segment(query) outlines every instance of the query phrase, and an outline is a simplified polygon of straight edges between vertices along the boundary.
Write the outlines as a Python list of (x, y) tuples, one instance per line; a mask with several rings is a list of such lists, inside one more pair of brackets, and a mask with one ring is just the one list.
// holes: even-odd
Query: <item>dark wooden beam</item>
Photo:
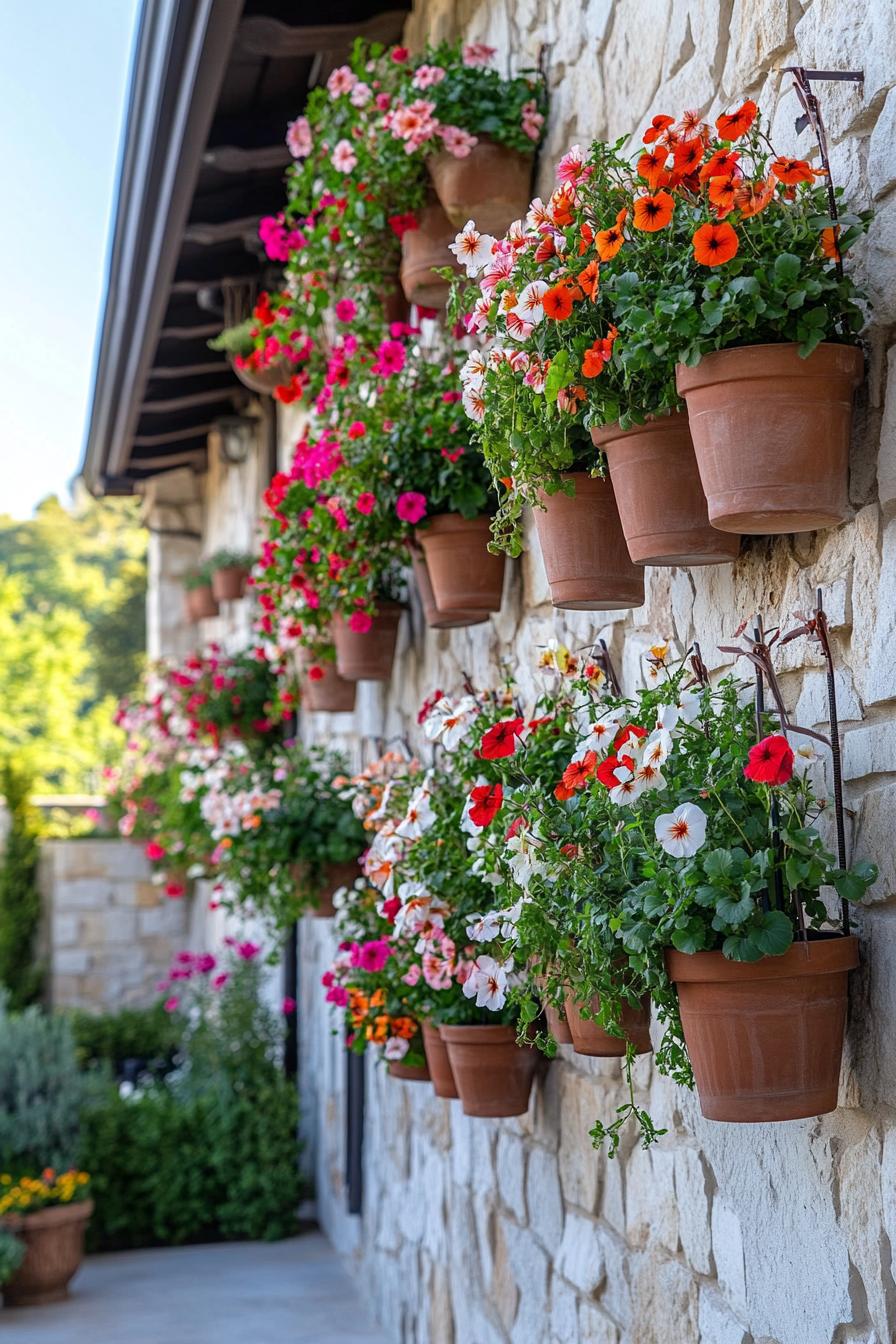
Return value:
[(283, 142), (277, 144), (252, 148), (243, 148), (232, 145), (221, 145), (208, 149), (203, 156), (203, 164), (226, 173), (243, 173), (253, 171), (271, 171), (283, 168), (291, 162), (291, 155)]
[(235, 241), (248, 237), (256, 241), (260, 216), (256, 213), (237, 218), (216, 222), (189, 224), (184, 233), (184, 241), (202, 246), (212, 246), (226, 242)]
[(323, 24), (292, 26), (277, 19), (264, 16), (243, 17), (238, 27), (233, 50), (239, 54), (264, 58), (279, 59), (314, 56), (323, 51), (348, 51), (356, 37), (389, 44), (400, 36), (407, 14), (405, 10), (387, 10), (364, 22), (344, 24)]
[(198, 339), (214, 337), (220, 333), (221, 327), (220, 323), (208, 323), (196, 325), (163, 327), (160, 331), (158, 339), (185, 340)]
[(141, 404), (140, 415), (163, 413), (188, 409), (192, 407), (226, 402), (239, 391), (239, 386), (235, 384), (229, 397), (225, 389), (219, 388), (185, 394), (178, 396), (146, 401)]
[(201, 466), (205, 464), (207, 453), (205, 446), (189, 450), (174, 451), (160, 455), (146, 456), (132, 455), (130, 464), (132, 469), (152, 471), (180, 466)]
[(150, 369), (148, 377), (150, 382), (155, 379), (166, 380), (229, 372), (229, 366), (224, 358), (220, 360), (172, 365), (156, 366)]
[(150, 448), (159, 447), (169, 443), (188, 441), (205, 436), (212, 429), (213, 421), (195, 426), (187, 430), (181, 429), (167, 431), (151, 435), (144, 434), (136, 436), (132, 441), (134, 448)]

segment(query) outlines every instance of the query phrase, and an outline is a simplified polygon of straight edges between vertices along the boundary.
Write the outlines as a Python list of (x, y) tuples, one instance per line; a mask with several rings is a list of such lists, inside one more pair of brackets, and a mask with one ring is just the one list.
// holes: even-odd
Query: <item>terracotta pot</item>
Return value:
[(342, 887), (350, 887), (361, 874), (359, 860), (350, 860), (339, 863), (326, 864), (319, 894), (315, 906), (310, 912), (316, 917), (326, 918), (334, 916), (336, 912), (333, 900), (334, 893)]
[(431, 1078), (429, 1070), (424, 1066), (407, 1065), (401, 1061), (388, 1061), (388, 1071), (390, 1076), (413, 1082), (430, 1082)]
[(523, 153), (495, 142), (487, 137), (481, 137), (467, 157), (459, 159), (445, 150), (428, 157), (426, 163), (440, 204), (457, 232), (472, 218), (480, 232), (502, 237), (514, 221), (524, 218), (530, 203), (534, 153)]
[(418, 213), (418, 228), (405, 231), (402, 240), (401, 286), (408, 302), (424, 307), (443, 309), (446, 304), (451, 283), (435, 274), (433, 268), (452, 266), (459, 275), (461, 270), (448, 246), (454, 242), (457, 231), (434, 196)]
[(823, 343), (806, 359), (800, 358), (796, 344), (746, 346), (709, 353), (693, 368), (677, 366), (678, 392), (685, 398), (700, 475), (712, 525), (722, 531), (758, 535), (800, 532), (835, 526), (850, 516), (847, 488), (853, 392), (863, 377), (863, 355), (858, 347)]
[(573, 1038), (565, 1012), (558, 1009), (546, 1001), (542, 1004), (548, 1030), (557, 1044), (573, 1044)]
[(337, 654), (337, 669), (340, 676), (351, 681), (365, 680), (388, 681), (391, 675), (402, 607), (396, 602), (382, 602), (369, 631), (361, 633), (352, 630), (347, 622), (338, 616), (333, 621), (332, 632)]
[(220, 568), (212, 572), (212, 592), (216, 602), (238, 600), (243, 596), (249, 571), (245, 567), (233, 565)]
[(50, 1303), (67, 1297), (69, 1283), (80, 1266), (83, 1257), (86, 1226), (95, 1207), (91, 1198), (66, 1205), (51, 1207), (29, 1214), (9, 1214), (1, 1222), (24, 1241), (26, 1249), (23, 1262), (1, 1289), (6, 1306), (24, 1306)]
[(423, 1022), (422, 1027), (424, 1044), (428, 1068), (436, 1095), (440, 1097), (454, 1099), (459, 1096), (452, 1070), (447, 1048), (441, 1037), (440, 1030), (429, 1022)]
[(491, 554), (487, 548), (491, 539), (490, 520), (487, 514), (468, 520), (458, 514), (446, 513), (433, 516), (426, 527), (418, 529), (416, 535), (422, 547), (433, 592), (439, 612), (444, 615), (477, 611), (483, 615), (500, 611), (504, 584), (505, 556)]
[(528, 1109), (530, 1092), (538, 1061), (538, 1053), (531, 1047), (521, 1047), (517, 1044), (515, 1028), (496, 1025), (440, 1026), (440, 1034), (447, 1048), (452, 1071), (465, 1114), (483, 1117), (503, 1117), (524, 1114)]
[(670, 949), (666, 951), (666, 968), (677, 989), (685, 1041), (695, 1077), (702, 1112), (708, 1119), (751, 1123), (781, 1121), (817, 1116), (836, 1109), (847, 1004), (848, 972), (858, 966), (858, 941), (854, 936), (834, 937), (794, 944), (786, 953), (747, 964), (726, 959), (719, 950), (686, 954)]
[(189, 619), (194, 622), (219, 616), (219, 607), (210, 584), (185, 590), (186, 611)]
[(232, 370), (242, 384), (257, 394), (272, 396), (277, 387), (288, 384), (294, 373), (294, 366), (288, 361), (279, 361), (262, 370), (257, 370), (238, 367), (231, 359)]
[[(626, 1035), (622, 1037), (611, 1034), (602, 1029), (594, 1019), (582, 1015), (579, 1002), (572, 993), (567, 993), (565, 1000), (566, 1018), (576, 1054), (594, 1057), (625, 1057), (628, 1040), (633, 1044), (636, 1054), (650, 1053), (652, 1049), (649, 1031), (650, 1025), (650, 1003), (649, 994), (644, 996), (638, 1008), (633, 1008), (625, 1002), (621, 1016), (621, 1024)], [(600, 998), (595, 995), (590, 1001), (590, 1007), (593, 1012), (599, 1012)]]
[(356, 692), (356, 683), (340, 676), (334, 663), (321, 662), (314, 665), (323, 673), (318, 679), (312, 679), (307, 673), (307, 668), (303, 668), (301, 685), (302, 697), (308, 709), (317, 712), (352, 712), (355, 706)]
[(605, 450), (609, 472), (630, 557), (636, 564), (698, 566), (733, 562), (739, 551), (739, 537), (716, 530), (710, 523), (686, 414), (680, 411), (622, 431), (616, 423), (591, 431), (592, 442)]
[(399, 274), (396, 272), (383, 287), (380, 292), (383, 308), (383, 316), (386, 326), (397, 322), (408, 323), (410, 315), (410, 303), (402, 291)]
[(630, 559), (621, 525), (611, 482), (607, 479), (593, 478), (585, 472), (563, 474), (575, 483), (575, 494), (571, 497), (561, 492), (551, 495), (539, 492), (544, 508), (534, 509), (535, 523), (554, 606), (565, 609), (590, 610), (618, 609), (640, 606), (644, 600), (644, 571)]
[(410, 545), (411, 563), (427, 626), (434, 629), (446, 629), (470, 626), (485, 622), (488, 618), (488, 613), (481, 611), (460, 611), (449, 613), (441, 612), (437, 607), (426, 561), (421, 548), (417, 545)]

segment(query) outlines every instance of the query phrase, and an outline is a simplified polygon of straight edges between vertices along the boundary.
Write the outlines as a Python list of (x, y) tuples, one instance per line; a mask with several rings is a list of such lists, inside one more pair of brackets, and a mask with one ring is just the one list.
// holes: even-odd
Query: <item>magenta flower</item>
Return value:
[(353, 949), (352, 957), (353, 963), (365, 971), (375, 973), (381, 971), (392, 954), (391, 946), (386, 939), (379, 939), (369, 941), (359, 947), (356, 954)]
[(144, 851), (146, 858), (152, 861), (161, 861), (166, 855), (166, 848), (154, 840), (150, 840), (146, 844)]
[(216, 990), (222, 989), (229, 979), (228, 973), (222, 972), (213, 978), (212, 982), (212, 987)]
[(349, 627), (353, 632), (361, 634), (369, 632), (372, 627), (372, 618), (368, 613), (361, 611), (355, 611), (349, 618), (348, 623)]
[(250, 941), (246, 941), (236, 946), (236, 951), (239, 957), (244, 960), (251, 960), (259, 954), (262, 950), (260, 945), (255, 944)]
[(399, 340), (382, 340), (377, 350), (377, 357), (375, 362), (372, 366), (372, 370), (377, 376), (388, 377), (398, 373), (403, 369), (406, 359), (405, 348)]
[(165, 1011), (170, 1014), (176, 1011), (179, 1005), (179, 998), (173, 995), (166, 999), (163, 1006)]
[(335, 985), (329, 989), (325, 997), (326, 1002), (332, 1003), (340, 1007), (345, 1007), (348, 1003), (348, 990), (343, 986)]
[(335, 314), (338, 320), (342, 322), (350, 322), (357, 314), (357, 306), (352, 299), (345, 297), (338, 300), (334, 307)]
[(399, 496), (396, 505), (396, 513), (401, 520), (413, 525), (417, 524), (424, 516), (427, 510), (427, 499), (421, 492), (406, 492)]
[(288, 1015), (293, 1014), (296, 1010), (297, 1004), (295, 999), (287, 995), (283, 1000), (281, 1005), (283, 1014)]
[(362, 492), (359, 496), (356, 502), (356, 509), (361, 513), (365, 515), (369, 515), (375, 506), (376, 502), (375, 496), (369, 492)]

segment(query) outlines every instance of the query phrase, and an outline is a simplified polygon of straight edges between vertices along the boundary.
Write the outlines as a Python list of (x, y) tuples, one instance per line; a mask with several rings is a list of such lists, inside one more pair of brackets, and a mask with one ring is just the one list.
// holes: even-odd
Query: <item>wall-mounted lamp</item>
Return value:
[(221, 460), (226, 466), (241, 466), (248, 460), (254, 445), (256, 429), (256, 422), (248, 416), (233, 415), (217, 418), (210, 432), (210, 437), (214, 436), (217, 441), (217, 449)]

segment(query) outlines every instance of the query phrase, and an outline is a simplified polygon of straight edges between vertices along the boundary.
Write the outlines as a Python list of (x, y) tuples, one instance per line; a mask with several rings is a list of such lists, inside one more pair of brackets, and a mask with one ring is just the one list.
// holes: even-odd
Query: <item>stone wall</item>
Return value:
[[(822, 586), (835, 633), (853, 851), (880, 864), (881, 876), (859, 918), (863, 966), (855, 977), (840, 1109), (829, 1117), (777, 1126), (742, 1127), (703, 1121), (694, 1097), (658, 1077), (646, 1057), (636, 1067), (639, 1096), (669, 1133), (650, 1152), (625, 1147), (615, 1161), (591, 1149), (587, 1131), (597, 1116), (607, 1121), (622, 1098), (618, 1065), (581, 1059), (564, 1047), (539, 1086), (528, 1117), (500, 1122), (470, 1120), (420, 1086), (391, 1080), (370, 1064), (363, 1217), (344, 1215), (343, 1072), (340, 1054), (314, 983), (332, 951), (329, 930), (319, 921), (303, 930), (303, 1089), (307, 1135), (314, 1140), (320, 1217), (336, 1244), (351, 1253), (391, 1337), (405, 1344), (884, 1344), (896, 1338), (896, 1302), (892, 1246), (896, 1233), (896, 874), (892, 842), (896, 786), (896, 435), (896, 267), (896, 6), (889, 0), (837, 5), (827, 0), (513, 0), (420, 0), (408, 24), (409, 42), (457, 34), (491, 43), (514, 69), (531, 64), (545, 44), (553, 99), (539, 186), (549, 186), (553, 162), (571, 142), (641, 130), (651, 112), (694, 108), (715, 115), (751, 95), (773, 114), (774, 137), (783, 150), (809, 153), (808, 131), (797, 141), (793, 127), (799, 108), (781, 65), (865, 70), (865, 86), (820, 84), (835, 176), (860, 204), (874, 203), (878, 217), (856, 258), (874, 307), (868, 340), (868, 379), (858, 398), (852, 461), (853, 523), (821, 534), (748, 542), (733, 569), (649, 571), (647, 601), (638, 611), (574, 614), (552, 611), (537, 550), (509, 569), (503, 611), (486, 626), (467, 631), (425, 632), (416, 606), (404, 623), (393, 682), (386, 698), (365, 691), (355, 718), (356, 748), (373, 736), (417, 732), (410, 712), (435, 686), (456, 687), (463, 667), (480, 685), (493, 676), (498, 656), (511, 650), (525, 695), (535, 646), (556, 633), (574, 647), (603, 634), (628, 687), (637, 682), (641, 652), (660, 634), (685, 647), (696, 635), (713, 670), (726, 664), (715, 648), (752, 612), (787, 619)], [(803, 725), (825, 727), (822, 665), (809, 647), (788, 645), (782, 684)]]

